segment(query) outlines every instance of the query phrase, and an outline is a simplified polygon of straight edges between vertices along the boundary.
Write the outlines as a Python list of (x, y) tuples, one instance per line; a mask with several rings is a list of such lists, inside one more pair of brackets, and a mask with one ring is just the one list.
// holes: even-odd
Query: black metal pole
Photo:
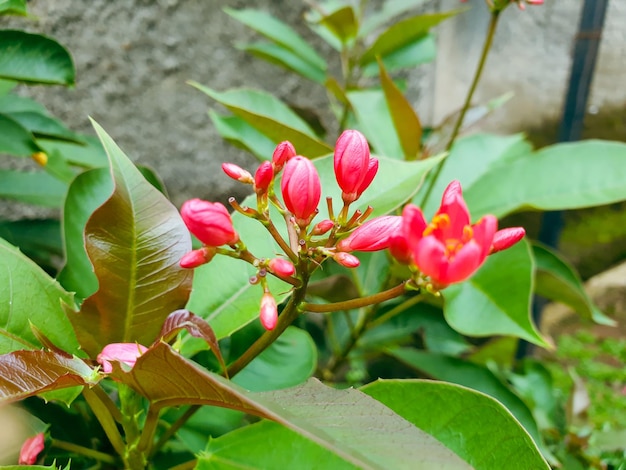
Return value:
[[(570, 76), (558, 136), (558, 142), (567, 142), (576, 141), (581, 138), (584, 121), (585, 113), (602, 33), (608, 0), (585, 0), (576, 37)], [(563, 211), (552, 211), (544, 213), (538, 240), (543, 243), (553, 248), (557, 247), (563, 224)], [(536, 325), (541, 322), (541, 312), (546, 303), (545, 299), (535, 298), (533, 302), (532, 314)], [(531, 345), (524, 341), (520, 341), (517, 353), (517, 358), (522, 358), (530, 352)]]

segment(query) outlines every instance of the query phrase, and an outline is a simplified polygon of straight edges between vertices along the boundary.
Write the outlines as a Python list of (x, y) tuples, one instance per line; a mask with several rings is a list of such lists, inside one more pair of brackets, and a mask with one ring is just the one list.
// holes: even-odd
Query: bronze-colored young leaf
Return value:
[(410, 160), (416, 159), (420, 151), (422, 135), (422, 127), (418, 116), (411, 105), (393, 81), (387, 72), (380, 58), (378, 61), (380, 73), (380, 78), (385, 97), (397, 135), (403, 150), (405, 159)]
[(323, 17), (319, 21), (319, 23), (324, 26), (343, 43), (345, 44), (356, 36), (358, 31), (358, 20), (353, 8), (348, 5), (342, 7)]
[(94, 122), (94, 126), (108, 154), (114, 183), (113, 195), (94, 212), (88, 221), (85, 230), (86, 249), (99, 283), (98, 291), (85, 300), (79, 313), (71, 313), (70, 317), (82, 347), (91, 357), (95, 357), (106, 344), (118, 342), (136, 342), (148, 345), (155, 340), (165, 319), (170, 312), (184, 306), (190, 293), (192, 272), (179, 267), (180, 258), (191, 249), (190, 237), (175, 207), (156, 189), (149, 183), (100, 126)]
[(88, 384), (93, 373), (92, 369), (80, 359), (47, 351), (18, 351), (0, 356), (0, 404), (5, 404), (21, 400), (25, 398), (43, 392)]
[(186, 330), (191, 336), (205, 340), (217, 358), (223, 371), (226, 371), (226, 366), (215, 333), (207, 321), (200, 317), (185, 309), (180, 309), (171, 313), (166, 319), (159, 335), (164, 341), (168, 342), (176, 336), (180, 331)]

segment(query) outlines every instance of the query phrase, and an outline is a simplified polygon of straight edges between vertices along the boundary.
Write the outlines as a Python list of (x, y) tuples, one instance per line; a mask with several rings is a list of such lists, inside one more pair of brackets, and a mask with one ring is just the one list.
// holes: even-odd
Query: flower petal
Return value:
[(465, 280), (471, 276), (478, 268), (484, 260), (484, 257), (482, 253), (482, 247), (477, 244), (475, 240), (471, 240), (461, 248), (454, 258), (449, 263), (447, 271), (443, 277), (442, 281), (446, 284), (457, 283)]
[(417, 266), (423, 274), (427, 275), (436, 283), (446, 284), (444, 278), (447, 270), (448, 260), (445, 254), (445, 246), (434, 236), (430, 235), (421, 239), (415, 246), (413, 255)]

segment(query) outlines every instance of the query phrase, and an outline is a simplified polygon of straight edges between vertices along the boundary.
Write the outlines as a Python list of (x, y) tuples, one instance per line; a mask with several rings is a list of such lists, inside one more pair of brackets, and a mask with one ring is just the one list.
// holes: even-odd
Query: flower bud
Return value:
[(188, 269), (192, 269), (207, 263), (211, 261), (214, 256), (216, 252), (214, 247), (204, 247), (200, 249), (193, 250), (184, 255), (181, 259), (179, 263), (182, 268)]
[(406, 265), (410, 264), (411, 260), (412, 253), (410, 249), (408, 241), (405, 236), (398, 234), (396, 235), (392, 235), (389, 239), (389, 250), (391, 255), (399, 262)]
[(185, 224), (191, 233), (197, 237), (201, 242), (208, 246), (217, 247), (226, 244), (230, 245), (235, 243), (240, 239), (233, 226), (230, 215), (224, 206), (220, 203), (213, 203), (198, 199), (192, 199), (185, 202), (181, 209), (181, 215)]
[(275, 300), (273, 296), (269, 292), (265, 292), (261, 300), (260, 310), (260, 314), (259, 318), (261, 323), (266, 330), (273, 330), (276, 326), (278, 318), (277, 305)]
[(333, 221), (328, 219), (325, 219), (314, 226), (313, 230), (311, 231), (311, 235), (316, 236), (322, 235), (326, 233), (331, 230), (334, 226), (335, 225)]
[(25, 440), (20, 450), (19, 457), (18, 465), (33, 465), (35, 464), (40, 453), (44, 450), (45, 444), (45, 438), (43, 433), (39, 433)]
[(339, 186), (342, 190), (342, 198), (347, 202), (352, 202), (357, 199), (357, 193), (366, 176), (369, 167), (370, 153), (368, 144), (363, 134), (355, 130), (346, 130), (341, 134), (336, 143), (334, 153), (334, 169), (337, 181)]
[(295, 272), (295, 267), (290, 261), (280, 258), (274, 258), (269, 261), (268, 266), (271, 272), (279, 276), (286, 277), (292, 276)]
[(231, 178), (240, 182), (248, 184), (252, 184), (254, 181), (251, 174), (247, 171), (236, 165), (232, 163), (223, 163), (222, 166), (223, 171)]
[(257, 194), (267, 194), (268, 189), (272, 182), (274, 177), (274, 171), (272, 165), (272, 163), (268, 161), (264, 161), (258, 168), (255, 173), (254, 180), (254, 189)]
[(510, 227), (512, 228), (507, 228), (497, 231), (494, 235), (490, 251), (490, 255), (491, 254), (504, 250), (510, 247), (521, 240), (525, 235), (525, 229), (521, 227)]
[(105, 346), (102, 351), (97, 357), (97, 362), (101, 364), (104, 372), (108, 373), (112, 372), (113, 368), (110, 361), (118, 361), (132, 368), (139, 357), (149, 349), (144, 346), (136, 343), (112, 343)]
[(381, 216), (366, 222), (362, 225), (354, 230), (347, 238), (338, 243), (337, 248), (340, 251), (378, 251), (389, 247), (389, 238), (394, 235), (399, 234), (402, 222), (402, 217), (398, 216)]
[(286, 208), (294, 215), (298, 224), (302, 226), (307, 224), (310, 217), (314, 215), (320, 200), (321, 194), (321, 185), (318, 173), (312, 162), (307, 158), (300, 156), (295, 156), (286, 163), (283, 176), (281, 183), (281, 189)]
[(338, 252), (333, 255), (333, 259), (339, 264), (345, 267), (350, 268), (354, 268), (359, 266), (360, 262), (358, 258), (351, 254), (346, 252)]
[(379, 165), (378, 159), (374, 158), (370, 158), (368, 164), (368, 168), (365, 174), (365, 177), (357, 189), (356, 199), (358, 199), (361, 195), (369, 186), (372, 182), (377, 173)]
[(35, 162), (42, 166), (46, 166), (49, 160), (48, 155), (44, 152), (39, 151), (32, 154), (31, 157)]
[(294, 146), (288, 141), (280, 142), (273, 152), (272, 161), (275, 173), (279, 173), (288, 160), (296, 156), (296, 152)]

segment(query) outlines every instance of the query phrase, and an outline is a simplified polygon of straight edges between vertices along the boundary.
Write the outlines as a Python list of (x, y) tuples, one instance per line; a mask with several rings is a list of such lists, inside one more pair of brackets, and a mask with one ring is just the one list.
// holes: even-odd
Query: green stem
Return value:
[(161, 410), (156, 407), (150, 405), (146, 418), (139, 442), (136, 450), (142, 455), (150, 455), (150, 449), (158, 423), (159, 411)]
[[(490, 50), (492, 45), (499, 18), (499, 11), (492, 11), (486, 39), (482, 50), (478, 65), (475, 71), (473, 79), (459, 116), (456, 122), (450, 137), (446, 146), (446, 151), (450, 150), (462, 127), (465, 116), (471, 105), (472, 99), (480, 79)], [(443, 159), (438, 165), (422, 200), (421, 205), (423, 207), (427, 201), (444, 166), (447, 159)]]
[(305, 311), (321, 313), (326, 313), (344, 310), (349, 310), (357, 308), (360, 308), (392, 299), (406, 293), (406, 282), (402, 282), (402, 283), (390, 289), (368, 296), (345, 301), (326, 304), (318, 304), (304, 303), (300, 306), (301, 310)]
[(415, 295), (385, 313), (368, 324), (366, 327), (368, 330), (376, 327), (388, 321), (392, 318), (401, 313), (420, 302), (424, 297), (421, 295)]
[(170, 438), (174, 436), (179, 429), (200, 409), (202, 405), (192, 405), (177, 419), (172, 424), (160, 437), (156, 444), (152, 448), (149, 454), (149, 458), (153, 457), (169, 440)]
[(280, 234), (271, 220), (272, 219), (268, 219), (262, 222), (263, 224), (284, 252), (289, 258), (293, 263), (297, 262), (297, 256), (294, 252), (289, 245)]
[[(117, 453), (123, 458), (125, 454), (125, 444), (117, 428), (117, 426), (107, 406), (100, 396), (87, 386), (85, 386), (82, 393), (87, 403), (100, 423), (111, 444)], [(98, 387), (97, 384), (94, 389)]]
[(113, 465), (119, 464), (119, 461), (113, 456), (109, 454), (92, 449), (69, 442), (56, 439), (53, 438), (51, 443), (52, 447), (68, 451), (74, 454), (82, 455), (95, 460)]

